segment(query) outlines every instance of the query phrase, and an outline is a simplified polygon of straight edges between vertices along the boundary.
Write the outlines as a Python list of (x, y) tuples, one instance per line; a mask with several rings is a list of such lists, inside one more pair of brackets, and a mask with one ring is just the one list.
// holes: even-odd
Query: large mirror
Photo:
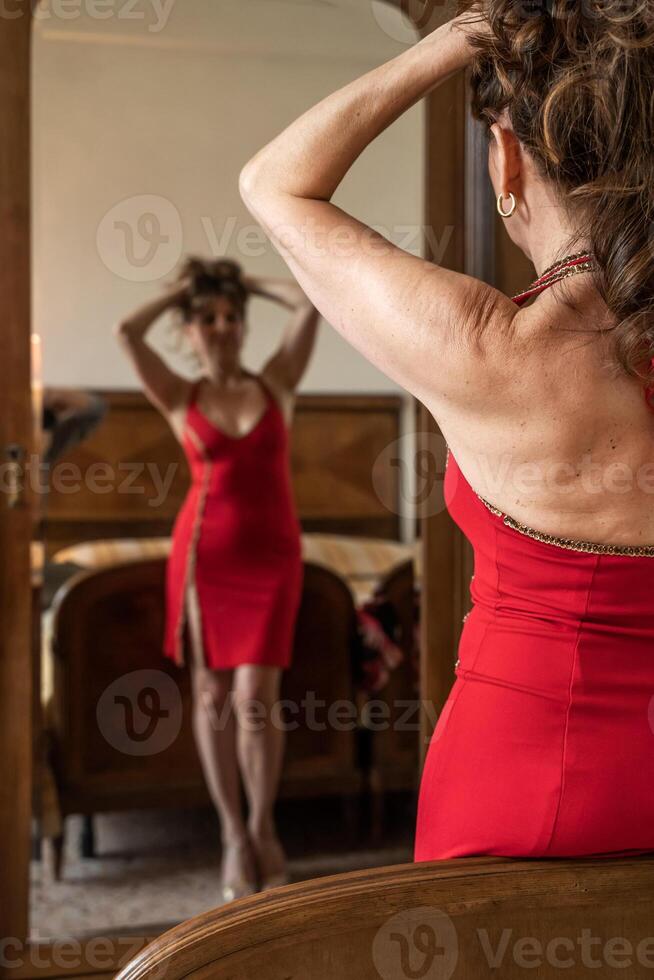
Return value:
[[(420, 578), (413, 466), (416, 405), (321, 321), (313, 326), (286, 268), (240, 201), (237, 176), (244, 162), (307, 107), (416, 40), (400, 9), (367, 0), (146, 0), (127, 4), (45, 4), (35, 11), (33, 50), (33, 396), (42, 449), (40, 517), (35, 535), (34, 670), (39, 694), (34, 731), (36, 768), (30, 934), (37, 940), (160, 930), (226, 901), (253, 878), (268, 884), (411, 860), (419, 761), (416, 602)], [(367, 150), (337, 192), (336, 202), (408, 250), (425, 254), (425, 105), (418, 105)], [(194, 414), (180, 413), (178, 391), (165, 412), (148, 395), (162, 390), (138, 344), (147, 344), (193, 397)], [(222, 330), (240, 367), (222, 402), (207, 368), (208, 332)], [(290, 339), (304, 348), (293, 397), (258, 381)], [(238, 525), (245, 535), (220, 553), (228, 529)], [(293, 537), (296, 517), (298, 554), (278, 541)]]

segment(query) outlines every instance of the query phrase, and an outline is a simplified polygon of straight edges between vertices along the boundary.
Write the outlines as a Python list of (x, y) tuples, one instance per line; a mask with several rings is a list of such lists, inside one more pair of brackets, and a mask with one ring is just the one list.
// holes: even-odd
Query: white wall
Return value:
[[(183, 252), (229, 254), (241, 260), (252, 274), (285, 275), (288, 269), (269, 244), (264, 244), (237, 191), (238, 172), (245, 161), (297, 115), (339, 86), (404, 49), (378, 25), (368, 3), (347, 2), (337, 7), (320, 3), (178, 0), (164, 29), (151, 33), (152, 21), (95, 20), (82, 5), (76, 19), (62, 21), (52, 16), (37, 22), (34, 57), (34, 323), (43, 338), (46, 381), (50, 383), (133, 388), (137, 382), (111, 336), (111, 324), (133, 306), (156, 294)], [(397, 242), (406, 243), (408, 225), (411, 250), (420, 252), (423, 205), (423, 108), (417, 106), (377, 141), (353, 167), (334, 201), (366, 222), (382, 225)], [(396, 387), (325, 326), (303, 390), (383, 391)], [(116, 219), (135, 227), (144, 210), (152, 210), (170, 242), (157, 250), (153, 261), (139, 269), (126, 258), (127, 230), (114, 227)], [(251, 331), (245, 360), (255, 368), (274, 343), (284, 316), (267, 302), (255, 301), (251, 308)], [(136, 233), (133, 240), (136, 258), (146, 259), (150, 245)], [(247, 228), (253, 229), (253, 254), (243, 254)], [(167, 344), (169, 331), (159, 331), (158, 338)]]
[[(138, 381), (113, 338), (111, 326), (118, 318), (153, 295), (169, 280), (183, 253), (227, 254), (241, 260), (250, 274), (286, 275), (288, 269), (251, 219), (238, 195), (238, 175), (244, 161), (303, 111), (351, 79), (403, 51), (412, 35), (399, 14), (375, 0), (138, 0), (136, 6), (115, 0), (113, 17), (98, 19), (92, 0), (66, 0), (68, 7), (57, 8), (52, 0), (36, 21), (33, 64), (34, 326), (43, 339), (46, 384), (134, 389)], [(423, 104), (407, 113), (362, 155), (337, 192), (335, 202), (365, 222), (380, 226), (390, 238), (419, 255), (422, 250), (424, 143)], [(303, 391), (394, 392), (399, 389), (323, 323), (314, 360), (303, 382)], [(250, 307), (250, 331), (244, 361), (255, 370), (274, 346), (284, 321), (284, 311), (257, 299)], [(174, 352), (170, 326), (163, 323), (152, 336), (179, 370), (189, 374), (189, 361)], [(150, 250), (153, 229), (169, 239)], [(405, 418), (410, 432), (413, 418), (408, 398)], [(169, 17), (154, 14), (163, 1)], [(125, 250), (133, 239), (133, 259)]]

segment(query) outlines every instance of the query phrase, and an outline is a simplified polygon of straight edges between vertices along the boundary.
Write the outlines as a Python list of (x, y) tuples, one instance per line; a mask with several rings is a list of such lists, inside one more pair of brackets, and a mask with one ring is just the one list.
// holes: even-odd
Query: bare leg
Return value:
[(220, 819), (223, 848), (222, 877), (225, 898), (238, 897), (244, 890), (244, 883), (255, 883), (255, 865), (246, 827), (241, 802), (241, 786), (236, 747), (236, 720), (231, 698), (233, 671), (211, 670), (206, 667), (202, 649), (201, 617), (195, 589), (191, 587), (188, 594), (188, 619), (192, 651), (193, 723), (195, 739), (207, 787)]
[(285, 745), (285, 736), (278, 710), (272, 710), (278, 701), (282, 671), (278, 668), (245, 664), (235, 669), (233, 695), (238, 722), (237, 752), (249, 805), (248, 829), (253, 846), (263, 887), (269, 879), (272, 885), (285, 875), (286, 863), (285, 855), (277, 834), (274, 819), (274, 808), (277, 795)]

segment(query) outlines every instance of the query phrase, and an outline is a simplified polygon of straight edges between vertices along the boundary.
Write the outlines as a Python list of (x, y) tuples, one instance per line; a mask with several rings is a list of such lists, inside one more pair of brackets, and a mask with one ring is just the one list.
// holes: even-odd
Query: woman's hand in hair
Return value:
[(233, 279), (244, 284), (244, 277), (242, 267), (234, 260), (226, 258), (217, 260), (213, 265), (211, 270), (216, 277), (227, 279)]
[(128, 339), (143, 338), (150, 328), (159, 317), (180, 303), (187, 294), (190, 287), (190, 281), (185, 279), (167, 287), (159, 297), (142, 305), (115, 325), (114, 332), (120, 339)]

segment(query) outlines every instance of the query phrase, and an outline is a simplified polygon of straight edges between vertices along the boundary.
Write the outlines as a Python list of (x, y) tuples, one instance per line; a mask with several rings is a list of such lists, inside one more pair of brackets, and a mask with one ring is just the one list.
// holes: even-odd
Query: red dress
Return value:
[(632, 549), (574, 542), (539, 534), (503, 514), (475, 493), (449, 454), (444, 487), (448, 511), (474, 547), (473, 610), (466, 616), (455, 671), (456, 679), (429, 746), (420, 789), (414, 858), (421, 861), (476, 855), (521, 856), (587, 856), (654, 851), (654, 546)]
[(300, 601), (303, 573), (300, 527), (292, 493), (289, 462), (288, 430), (276, 399), (259, 378), (266, 392), (267, 408), (256, 426), (244, 437), (231, 437), (220, 430), (196, 407), (195, 388), (188, 410), (183, 444), (191, 470), (192, 484), (175, 524), (167, 570), (167, 594), (165, 654), (181, 665), (184, 659), (187, 587), (194, 578), (202, 623), (202, 658), (210, 669), (230, 669), (246, 663), (287, 668), (290, 663), (296, 616)]

